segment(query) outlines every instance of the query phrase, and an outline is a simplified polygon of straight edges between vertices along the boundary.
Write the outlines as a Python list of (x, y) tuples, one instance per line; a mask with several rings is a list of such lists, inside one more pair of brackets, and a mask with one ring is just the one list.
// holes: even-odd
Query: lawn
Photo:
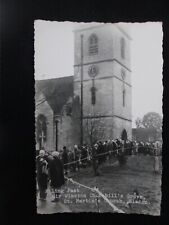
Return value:
[[(94, 176), (93, 172), (92, 167), (87, 168), (73, 174), (72, 177), (74, 180), (80, 183), (93, 188), (93, 187), (97, 186), (101, 192), (107, 195), (108, 199), (112, 201), (113, 204), (126, 213), (133, 213), (155, 215), (160, 215), (161, 189), (161, 157), (160, 160), (160, 172), (157, 174), (154, 173), (153, 168), (154, 158), (151, 156), (145, 156), (141, 155), (139, 156), (129, 156), (126, 164), (122, 169), (117, 162), (111, 164), (108, 162), (100, 168), (101, 176)], [(79, 187), (69, 181), (63, 188), (63, 193), (61, 198), (61, 202), (68, 206), (72, 212), (113, 212), (112, 208), (100, 197), (96, 198), (95, 193), (83, 187)], [(133, 195), (134, 191), (140, 196), (143, 196), (145, 201), (140, 201), (136, 203), (131, 202), (127, 204), (129, 195)]]

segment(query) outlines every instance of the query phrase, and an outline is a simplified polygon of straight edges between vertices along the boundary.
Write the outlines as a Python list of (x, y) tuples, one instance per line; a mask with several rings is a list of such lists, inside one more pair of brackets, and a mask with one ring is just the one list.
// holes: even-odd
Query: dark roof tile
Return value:
[(60, 114), (62, 110), (63, 107), (66, 103), (70, 97), (73, 97), (73, 76), (67, 76), (69, 77), (64, 77), (51, 79), (43, 80), (36, 80), (35, 82), (35, 86), (36, 96), (40, 96), (40, 95), (42, 92), (44, 96), (47, 101), (53, 110), (55, 114)]

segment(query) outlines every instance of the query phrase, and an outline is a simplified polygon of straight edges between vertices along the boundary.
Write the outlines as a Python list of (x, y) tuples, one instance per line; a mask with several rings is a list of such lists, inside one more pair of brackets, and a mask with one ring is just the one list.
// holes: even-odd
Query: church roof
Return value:
[(46, 100), (51, 107), (55, 114), (60, 114), (63, 107), (66, 104), (70, 97), (73, 97), (73, 76), (67, 76), (69, 77), (64, 77), (51, 79), (41, 80), (36, 80), (35, 83), (35, 90), (36, 94), (35, 99), (36, 99), (42, 94), (43, 94)]

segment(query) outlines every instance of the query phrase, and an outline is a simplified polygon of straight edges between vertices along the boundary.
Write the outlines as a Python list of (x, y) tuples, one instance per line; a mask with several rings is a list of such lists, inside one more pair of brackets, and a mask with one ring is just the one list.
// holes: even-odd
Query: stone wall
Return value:
[[(75, 30), (74, 46), (75, 52), (74, 61), (74, 65), (77, 70), (79, 65), (80, 67), (81, 59), (81, 35), (83, 35), (83, 64), (88, 65), (94, 63), (101, 63), (107, 61), (116, 60), (122, 64), (126, 68), (130, 69), (130, 39), (126, 33), (126, 32), (122, 31), (122, 29), (119, 29), (119, 24), (118, 26), (110, 24), (108, 25), (103, 25), (91, 27), (88, 29), (80, 29), (76, 31)], [(95, 34), (98, 38), (98, 54), (92, 55), (89, 54), (89, 37), (93, 34)], [(125, 41), (125, 57), (124, 59), (121, 55), (121, 39), (122, 37)], [(84, 80), (86, 78), (85, 76), (88, 74), (84, 74)]]
[[(93, 135), (96, 140), (100, 140), (104, 141), (110, 139), (122, 138), (121, 137), (122, 133), (124, 129), (127, 131), (127, 135), (130, 140), (132, 139), (132, 126), (131, 122), (114, 116), (110, 117), (106, 117), (93, 119), (88, 119), (88, 126), (90, 129), (90, 124), (94, 125), (94, 129), (96, 130), (96, 135)], [(91, 131), (91, 129), (88, 130), (88, 129), (84, 127), (84, 138), (84, 142), (89, 143), (90, 143), (90, 138), (89, 131)], [(84, 125), (85, 127), (86, 123), (87, 119), (84, 119)], [(94, 123), (90, 122), (90, 120), (92, 120), (97, 121)]]
[[(113, 87), (112, 78), (108, 78), (110, 79), (97, 79), (94, 81), (94, 85), (96, 89), (96, 102), (94, 106), (92, 105), (91, 98), (91, 94), (92, 80), (88, 81), (85, 81), (83, 84), (83, 110), (84, 116), (93, 115), (112, 115), (112, 107), (113, 101), (112, 103)], [(80, 86), (78, 82), (76, 82), (75, 87), (75, 92), (80, 95)]]
[(123, 83), (119, 80), (115, 78), (113, 78), (113, 115), (116, 115), (124, 118), (130, 120), (132, 119), (131, 110), (132, 110), (131, 99), (131, 87), (125, 84), (124, 86), (125, 90), (125, 104), (123, 107)]
[(75, 144), (79, 144), (80, 142), (80, 110), (79, 101), (73, 100), (72, 100), (71, 104), (72, 110), (70, 111), (72, 111), (70, 115), (67, 115), (66, 108), (66, 104), (64, 107), (62, 113), (59, 118), (58, 129), (58, 150), (60, 150), (65, 146), (70, 149), (72, 149)]
[[(65, 146), (69, 148), (73, 148), (74, 145), (80, 143), (80, 117), (79, 110), (80, 112), (79, 100), (75, 99), (77, 100), (69, 102), (69, 104), (72, 108), (70, 113), (68, 114), (67, 112), (66, 105), (64, 106), (62, 111), (60, 115), (57, 115), (58, 123), (58, 132), (57, 149), (60, 150)], [(36, 119), (39, 114), (43, 114), (46, 117), (47, 121), (47, 136), (45, 144), (45, 150), (48, 151), (52, 151), (56, 150), (56, 127), (54, 119), (54, 115), (53, 111), (47, 101), (46, 101), (36, 107), (35, 116)], [(36, 149), (39, 150), (39, 143), (36, 143)], [(42, 96), (39, 98), (42, 99)]]
[[(80, 67), (81, 59), (81, 36), (83, 33), (83, 107), (84, 125), (88, 118), (100, 116), (100, 120), (104, 123), (105, 129), (105, 137), (101, 139), (105, 139), (121, 138), (122, 129), (126, 129), (129, 138), (131, 138), (131, 120), (132, 116), (131, 113), (131, 81), (130, 58), (130, 38), (121, 25), (113, 25), (109, 24), (107, 25), (93, 26), (75, 31), (75, 48), (74, 77), (74, 94), (81, 96), (81, 65)], [(91, 103), (91, 88), (93, 84), (88, 72), (91, 65), (97, 66), (98, 70), (98, 73), (94, 80), (94, 85), (96, 89), (96, 103), (93, 107)], [(93, 34), (97, 35), (98, 39), (98, 53), (94, 55), (89, 55), (89, 37)], [(121, 54), (121, 39), (123, 38), (125, 42), (125, 57), (123, 58)], [(125, 106), (123, 106), (123, 90), (125, 87)], [(84, 137), (88, 143), (87, 137)], [(122, 74), (126, 74), (123, 78)]]
[(126, 120), (116, 117), (114, 117), (114, 122), (113, 126), (114, 124), (113, 128), (114, 138), (121, 138), (122, 133), (124, 129), (126, 130), (127, 134), (127, 138), (130, 140), (132, 140), (132, 125), (131, 121)]

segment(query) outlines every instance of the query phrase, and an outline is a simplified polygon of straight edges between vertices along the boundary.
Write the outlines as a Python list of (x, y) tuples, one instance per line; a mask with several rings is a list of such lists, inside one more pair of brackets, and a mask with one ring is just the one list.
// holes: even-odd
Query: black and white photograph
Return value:
[(36, 165), (36, 193), (37, 213), (41, 214), (90, 212), (101, 213), (143, 214), (157, 216), (161, 215), (162, 181), (162, 127), (163, 115), (162, 110), (163, 88), (162, 82), (163, 76), (163, 59), (162, 55), (163, 47), (163, 39), (162, 22), (122, 23), (99, 23), (94, 22), (86, 23), (63, 21), (64, 22), (41, 20), (34, 20), (34, 43), (35, 113)]

